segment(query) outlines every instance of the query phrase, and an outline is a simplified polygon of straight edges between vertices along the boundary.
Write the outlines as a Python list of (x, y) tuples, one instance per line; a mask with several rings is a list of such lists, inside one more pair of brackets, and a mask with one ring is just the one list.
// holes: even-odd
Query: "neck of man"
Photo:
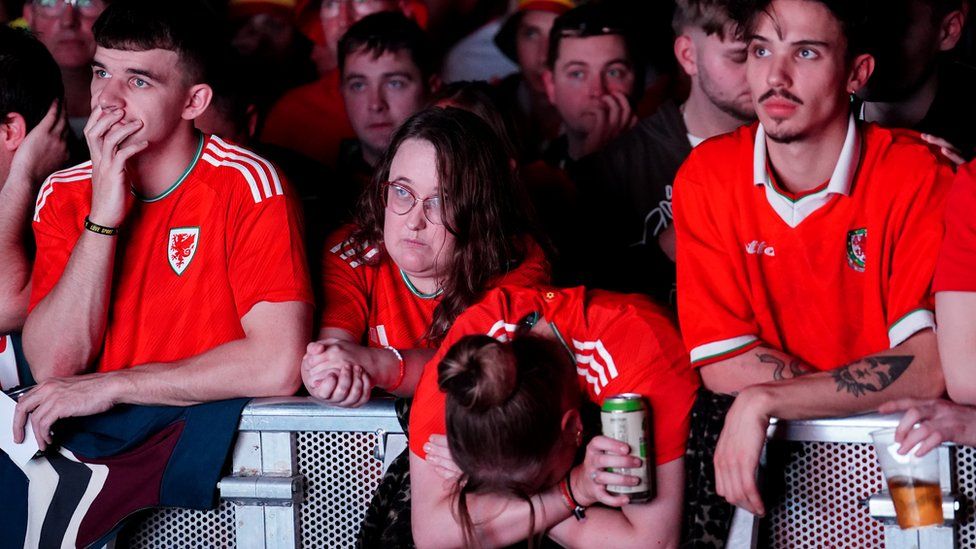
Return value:
[(382, 155), (382, 151), (375, 149), (364, 142), (360, 140), (362, 157), (366, 164), (372, 168), (375, 168), (379, 161)]
[(150, 147), (138, 154), (128, 162), (127, 167), (133, 185), (138, 195), (149, 198), (157, 197), (168, 190), (184, 173), (194, 159), (199, 142), (199, 135), (194, 128), (192, 121), (183, 121), (176, 129), (169, 140), (154, 146), (150, 143)]
[(845, 112), (844, 116), (839, 116), (832, 121), (818, 134), (788, 143), (779, 143), (765, 136), (769, 162), (780, 184), (787, 190), (794, 193), (804, 193), (817, 188), (832, 176), (845, 142), (849, 123), (849, 112)]
[(693, 136), (704, 139), (730, 132), (747, 122), (726, 112), (713, 103), (700, 87), (697, 79), (693, 78), (689, 97), (681, 107), (687, 131)]
[(91, 99), (90, 90), (92, 77), (92, 73), (90, 67), (83, 67), (79, 68), (63, 68), (61, 71), (65, 94), (65, 101), (67, 109), (68, 118), (86, 117), (90, 116), (91, 108)]
[(935, 99), (938, 88), (938, 73), (934, 70), (923, 84), (913, 93), (903, 100), (890, 102), (864, 102), (864, 121), (875, 122), (884, 126), (895, 127), (913, 127), (920, 123), (928, 113)]

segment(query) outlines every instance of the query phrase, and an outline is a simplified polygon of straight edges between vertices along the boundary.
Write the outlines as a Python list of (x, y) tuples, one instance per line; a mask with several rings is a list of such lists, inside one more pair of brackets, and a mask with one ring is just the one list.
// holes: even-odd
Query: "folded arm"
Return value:
[(20, 440), (26, 416), (30, 414), (37, 439), (44, 445), (51, 443), (51, 426), (60, 418), (90, 415), (104, 411), (117, 404), (166, 405), (181, 406), (231, 398), (281, 396), (293, 394), (300, 385), (300, 374), (297, 366), (310, 333), (311, 305), (300, 302), (259, 302), (240, 320), (246, 337), (219, 346), (198, 355), (174, 362), (145, 364), (119, 371), (53, 378), (43, 382), (18, 402), (14, 423), (14, 438)]

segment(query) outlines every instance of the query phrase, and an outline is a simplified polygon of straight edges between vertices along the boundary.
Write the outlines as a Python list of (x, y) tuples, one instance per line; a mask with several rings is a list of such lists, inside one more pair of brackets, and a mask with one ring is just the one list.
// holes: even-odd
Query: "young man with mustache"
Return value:
[(770, 418), (795, 419), (849, 415), (873, 410), (886, 401), (911, 395), (937, 396), (943, 391), (929, 290), (942, 234), (942, 214), (952, 170), (926, 146), (917, 133), (856, 122), (849, 97), (869, 79), (875, 62), (859, 42), (864, 3), (850, 0), (752, 0), (740, 4), (733, 14), (748, 44), (747, 75), (760, 122), (696, 147), (676, 178), (674, 204), (677, 233), (678, 309), (685, 343), (708, 391), (699, 395), (698, 416), (711, 418), (692, 427), (692, 440), (710, 444), (700, 433), (722, 429), (714, 448), (715, 490), (730, 503), (760, 516), (766, 512), (754, 479)]

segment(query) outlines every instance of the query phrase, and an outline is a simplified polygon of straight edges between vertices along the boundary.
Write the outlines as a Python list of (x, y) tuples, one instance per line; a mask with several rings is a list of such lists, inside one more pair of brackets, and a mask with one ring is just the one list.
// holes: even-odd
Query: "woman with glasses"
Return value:
[(323, 311), (318, 341), (310, 343), (302, 363), (302, 376), (310, 395), (339, 406), (358, 406), (368, 401), (373, 386), (401, 396), (411, 396), (424, 365), (433, 355), (435, 347), (462, 311), (479, 300), (486, 290), (499, 284), (529, 286), (547, 283), (550, 269), (543, 250), (530, 235), (530, 217), (504, 145), (487, 124), (475, 115), (459, 109), (433, 107), (414, 115), (398, 130), (369, 187), (362, 194), (354, 225), (343, 227), (329, 238), (323, 258)]

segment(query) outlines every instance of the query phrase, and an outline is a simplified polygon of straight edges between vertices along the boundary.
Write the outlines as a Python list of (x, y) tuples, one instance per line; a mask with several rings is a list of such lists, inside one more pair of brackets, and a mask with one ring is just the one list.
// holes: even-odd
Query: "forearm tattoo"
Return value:
[(877, 357), (869, 357), (831, 371), (831, 375), (837, 384), (837, 391), (840, 392), (845, 390), (856, 398), (871, 392), (880, 392), (892, 384), (906, 371), (913, 360), (914, 356), (879, 356)]
[(760, 362), (774, 365), (773, 380), (778, 381), (798, 377), (809, 372), (798, 359), (791, 359), (788, 365), (784, 360), (774, 355), (763, 353), (759, 353), (757, 356)]

